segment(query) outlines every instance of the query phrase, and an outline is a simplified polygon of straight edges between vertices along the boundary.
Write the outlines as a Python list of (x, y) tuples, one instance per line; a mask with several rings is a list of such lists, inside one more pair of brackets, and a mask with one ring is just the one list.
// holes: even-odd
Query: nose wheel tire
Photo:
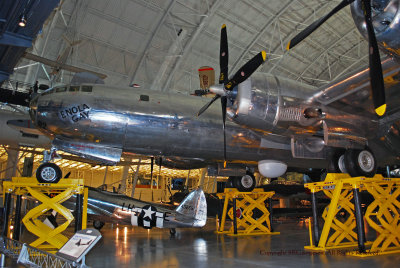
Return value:
[(373, 154), (370, 150), (366, 149), (362, 150), (350, 149), (345, 151), (344, 158), (344, 162), (346, 171), (353, 177), (363, 176), (368, 177), (372, 177), (376, 174), (377, 168), (377, 163), (375, 158)]
[(36, 172), (36, 177), (39, 183), (56, 183), (60, 180), (62, 176), (62, 172), (61, 170), (56, 164), (52, 163), (44, 163), (39, 166), (39, 167)]
[(100, 231), (101, 229), (105, 224), (104, 222), (98, 220), (94, 220), (96, 221), (93, 221), (93, 227), (98, 230)]
[(233, 184), (239, 191), (244, 192), (250, 192), (254, 189), (256, 185), (256, 181), (254, 175), (249, 172), (247, 172), (247, 174), (243, 176), (240, 176), (234, 177), (233, 182)]

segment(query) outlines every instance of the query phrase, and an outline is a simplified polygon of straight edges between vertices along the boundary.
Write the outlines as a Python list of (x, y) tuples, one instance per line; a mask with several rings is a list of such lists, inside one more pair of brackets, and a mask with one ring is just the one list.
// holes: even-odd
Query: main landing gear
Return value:
[(355, 177), (363, 176), (368, 177), (372, 177), (376, 174), (377, 168), (377, 163), (372, 151), (367, 148), (361, 150), (353, 149), (348, 149), (343, 153), (336, 155), (332, 160), (332, 168), (335, 172), (348, 173), (350, 176)]
[(241, 176), (230, 176), (227, 182), (225, 187), (228, 188), (237, 188), (239, 191), (244, 192), (250, 192), (254, 189), (256, 185), (256, 181), (254, 176), (251, 172), (247, 171), (245, 175)]
[(59, 157), (56, 152), (56, 148), (52, 147), (50, 151), (44, 151), (44, 158), (43, 162), (38, 168), (36, 172), (36, 177), (39, 183), (57, 183), (62, 177), (62, 172), (60, 168), (55, 164), (50, 162), (56, 158), (60, 158)]

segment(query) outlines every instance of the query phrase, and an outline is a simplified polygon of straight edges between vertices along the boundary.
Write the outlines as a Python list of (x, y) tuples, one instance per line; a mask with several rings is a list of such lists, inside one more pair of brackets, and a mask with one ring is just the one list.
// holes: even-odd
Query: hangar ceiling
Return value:
[[(228, 29), (230, 74), (261, 50), (267, 50), (267, 62), (257, 71), (286, 77), (315, 86), (321, 86), (358, 67), (368, 65), (367, 43), (356, 30), (348, 7), (338, 13), (303, 42), (289, 52), (285, 49), (288, 41), (308, 25), (334, 8), (340, 1), (334, 0), (164, 0), (64, 0), (49, 18), (35, 41), (31, 53), (55, 60), (66, 51), (70, 51), (65, 63), (108, 75), (104, 83), (125, 86), (139, 84), (142, 88), (188, 94), (199, 88), (197, 69), (201, 66), (211, 66), (219, 73), (218, 59), (220, 26), (225, 23)], [(52, 68), (36, 64), (26, 59), (21, 59), (11, 79), (33, 83), (38, 78), (42, 84), (48, 79)], [(58, 81), (67, 83), (71, 80), (73, 73), (63, 70)], [(75, 44), (69, 49), (70, 44)]]

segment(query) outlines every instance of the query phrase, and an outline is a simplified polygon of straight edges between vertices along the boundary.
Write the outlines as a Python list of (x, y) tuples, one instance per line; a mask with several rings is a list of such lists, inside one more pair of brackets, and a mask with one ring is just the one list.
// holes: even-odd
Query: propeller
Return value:
[(211, 101), (206, 104), (201, 108), (197, 114), (198, 117), (207, 110), (216, 100), (221, 99), (222, 114), (223, 122), (224, 148), (224, 167), (226, 167), (226, 118), (227, 103), (228, 97), (227, 95), (228, 91), (232, 91), (235, 87), (244, 81), (251, 76), (254, 72), (266, 59), (266, 52), (262, 51), (255, 56), (239, 69), (231, 79), (228, 79), (228, 58), (229, 60), (228, 43), (226, 26), (224, 23), (221, 28), (220, 51), (220, 57), (219, 61), (220, 65), (220, 69), (219, 84), (223, 85), (222, 87), (214, 86), (210, 86), (210, 91), (216, 94)]
[(336, 6), (333, 10), (323, 17), (314, 22), (301, 32), (294, 37), (294, 38), (290, 40), (287, 46), (287, 50), (289, 50), (295, 46), (307, 37), (318, 28), (326, 21), (332, 16), (345, 7), (355, 1), (353, 0), (344, 0)]
[[(385, 114), (386, 110), (384, 83), (381, 63), (378, 45), (377, 42), (376, 37), (372, 23), (372, 17), (371, 0), (361, 0), (361, 5), (364, 12), (366, 27), (368, 33), (369, 51), (370, 82), (371, 84), (373, 101), (376, 114), (382, 116)], [(342, 0), (333, 10), (323, 17), (313, 23), (293, 38), (287, 45), (287, 50), (291, 49), (307, 37), (332, 16), (345, 7), (355, 1), (353, 0)]]

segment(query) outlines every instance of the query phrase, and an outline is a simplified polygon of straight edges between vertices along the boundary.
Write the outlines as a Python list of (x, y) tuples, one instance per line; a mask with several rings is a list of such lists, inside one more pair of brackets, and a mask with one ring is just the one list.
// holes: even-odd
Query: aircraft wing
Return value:
[(66, 64), (61, 64), (56, 61), (51, 60), (40, 56), (29, 53), (24, 53), (24, 58), (38, 62), (40, 62), (46, 65), (56, 68), (64, 69), (73, 72), (77, 73), (84, 72), (88, 72), (94, 74), (102, 79), (106, 79), (107, 75), (99, 73), (85, 69)]
[(271, 148), (291, 151), (293, 158), (325, 159), (328, 147), (362, 149), (370, 145), (370, 141), (384, 138), (392, 124), (400, 118), (400, 67), (396, 61), (389, 59), (382, 62), (384, 75), (387, 110), (385, 116), (381, 118), (375, 113), (370, 85), (369, 69), (357, 70), (349, 75), (319, 89), (312, 88), (294, 81), (274, 76), (262, 75), (253, 75), (251, 79), (242, 82), (238, 87), (238, 93), (235, 99), (235, 104), (230, 107), (228, 115), (232, 121), (242, 126), (250, 128), (256, 133), (260, 133), (261, 139), (260, 148)]
[(386, 115), (380, 119), (376, 114), (374, 108), (370, 83), (369, 69), (357, 70), (352, 73), (344, 79), (330, 84), (323, 88), (311, 98), (310, 103), (317, 103), (322, 104), (327, 112), (323, 122), (324, 141), (328, 146), (348, 148), (362, 148), (367, 144), (369, 139), (376, 137), (384, 136), (389, 127), (400, 118), (400, 93), (398, 89), (400, 82), (400, 66), (394, 60), (388, 59), (382, 62), (385, 85), (385, 89), (387, 108)]
[[(312, 97), (311, 102), (317, 102), (329, 107), (333, 107), (338, 110), (347, 112), (348, 114), (359, 115), (366, 117), (376, 118), (372, 98), (370, 84), (369, 68), (364, 68), (353, 72), (344, 79), (339, 79), (339, 81), (331, 83), (321, 88), (319, 92)], [(395, 61), (388, 59), (382, 62), (385, 85), (386, 99), (391, 105), (387, 107), (387, 115), (390, 115), (396, 112), (400, 109), (400, 92), (395, 92), (400, 82), (400, 66)]]
[(24, 119), (26, 120), (20, 119), (16, 119), (14, 120), (9, 120), (7, 121), (7, 125), (17, 130), (23, 132), (21, 133), (26, 133), (36, 135), (43, 135), (34, 125), (30, 119)]

